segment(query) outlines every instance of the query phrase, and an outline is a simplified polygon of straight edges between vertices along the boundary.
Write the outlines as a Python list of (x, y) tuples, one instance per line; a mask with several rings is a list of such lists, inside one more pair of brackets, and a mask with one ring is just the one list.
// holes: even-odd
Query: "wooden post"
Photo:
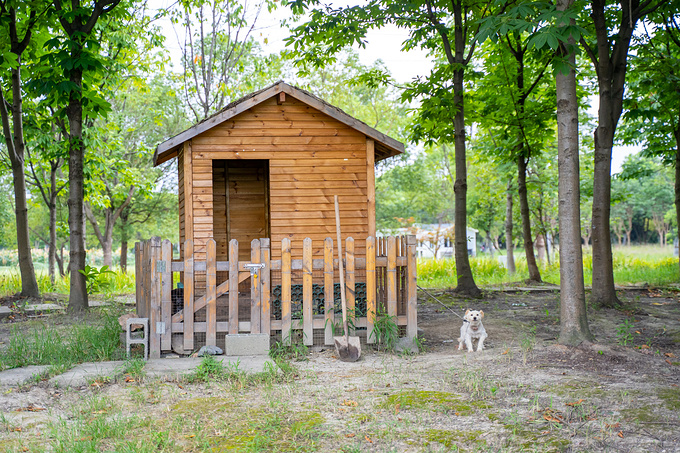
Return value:
[(349, 334), (354, 336), (356, 322), (358, 318), (356, 313), (355, 282), (355, 249), (354, 238), (348, 237), (345, 244), (346, 280), (345, 284), (346, 288), (346, 300), (349, 319), (353, 320), (349, 324)]
[(190, 239), (185, 241), (184, 246), (184, 273), (183, 271), (184, 287), (183, 291), (184, 297), (184, 307), (183, 309), (184, 317), (183, 321), (184, 325), (183, 335), (184, 351), (192, 351), (194, 348), (194, 262), (194, 251), (193, 240)]
[(407, 260), (407, 319), (406, 336), (411, 339), (415, 339), (417, 335), (417, 274), (416, 257), (417, 253), (416, 248), (417, 244), (415, 235), (408, 235), (406, 238), (407, 246), (406, 248)]
[(303, 241), (303, 258), (302, 262), (303, 282), (303, 341), (305, 345), (313, 345), (313, 321), (312, 298), (312, 240), (306, 237)]
[(325, 328), (325, 345), (334, 345), (333, 335), (334, 337), (333, 326), (335, 321), (334, 300), (334, 276), (333, 253), (333, 238), (327, 237), (324, 243), (324, 282)]
[(206, 346), (217, 346), (216, 337), (217, 318), (216, 309), (216, 242), (211, 238), (207, 240), (206, 249), (206, 302), (207, 306), (206, 311)]
[(161, 256), (161, 246), (159, 237), (152, 237), (150, 241), (151, 245), (151, 264), (150, 268), (151, 282), (150, 290), (151, 290), (149, 317), (150, 328), (149, 343), (149, 357), (153, 359), (160, 358), (161, 348), (159, 324), (161, 320), (160, 315), (161, 297), (161, 275), (159, 271), (158, 266)]
[(229, 241), (229, 324), (229, 335), (239, 334), (239, 314), (238, 299), (239, 297), (238, 290), (239, 281), (238, 276), (238, 258), (239, 254), (238, 249), (238, 242), (235, 238)]
[(161, 322), (165, 325), (161, 337), (161, 349), (165, 351), (171, 350), (172, 324), (172, 301), (171, 297), (172, 293), (172, 243), (167, 239), (161, 243), (161, 252), (162, 272), (161, 276), (162, 280), (161, 295)]
[(193, 207), (193, 166), (192, 143), (190, 139), (188, 142), (185, 142), (183, 151), (184, 191), (184, 217), (185, 239), (194, 241), (194, 229), (193, 220), (194, 216)]
[(366, 153), (367, 189), (367, 199), (368, 221), (368, 235), (373, 237), (376, 233), (376, 214), (375, 191), (375, 142), (371, 139), (366, 139)]
[(281, 287), (281, 305), (282, 327), (282, 343), (285, 345), (290, 345), (292, 333), (291, 330), (291, 242), (289, 238), (283, 238), (282, 243)]
[(150, 239), (143, 242), (142, 249), (142, 266), (143, 270), (142, 281), (142, 296), (144, 317), (149, 318), (150, 316), (150, 300), (151, 294), (150, 290), (151, 274), (151, 241)]
[(388, 316), (393, 317), (397, 317), (397, 294), (396, 287), (397, 289), (396, 274), (396, 238), (390, 235), (387, 239), (387, 308)]
[(262, 302), (261, 317), (261, 333), (271, 334), (271, 260), (270, 238), (263, 238), (260, 240), (261, 250), (261, 262), (265, 265), (261, 272), (261, 298)]
[[(259, 334), (261, 330), (261, 321), (260, 317), (261, 307), (261, 300), (260, 281), (261, 269), (258, 269), (256, 273), (251, 273), (251, 302), (250, 325), (250, 334)], [(260, 239), (255, 239), (251, 241), (251, 264), (260, 264), (261, 256)]]
[(370, 344), (375, 343), (374, 327), (377, 315), (376, 298), (376, 290), (375, 253), (375, 237), (369, 236), (366, 241), (366, 295), (367, 317), (367, 343)]
[(136, 241), (135, 246), (135, 275), (136, 307), (136, 313), (138, 317), (146, 317), (143, 311), (143, 302), (142, 298), (143, 290), (143, 273), (147, 270), (142, 268), (142, 243)]

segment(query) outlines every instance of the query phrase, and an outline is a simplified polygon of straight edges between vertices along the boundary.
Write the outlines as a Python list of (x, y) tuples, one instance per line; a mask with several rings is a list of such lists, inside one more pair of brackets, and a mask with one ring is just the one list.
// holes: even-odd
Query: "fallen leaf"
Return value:
[(135, 379), (128, 375), (128, 376), (125, 377), (125, 381), (126, 383), (135, 382)]
[(373, 442), (369, 436), (367, 435), (365, 435), (365, 440), (370, 443), (374, 443)]
[(640, 349), (650, 349), (650, 346), (645, 344), (643, 345), (642, 346), (641, 344)]
[(351, 400), (344, 400), (344, 401), (342, 404), (342, 405), (352, 407), (357, 407), (358, 405), (359, 404), (355, 401)]
[(624, 438), (623, 432), (621, 431), (620, 431), (617, 433), (618, 437), (623, 438)]
[(23, 452), (28, 452), (29, 450), (29, 448), (27, 447), (22, 447), (20, 451)]
[(670, 358), (674, 358), (677, 356), (674, 353), (668, 352), (663, 354), (665, 355), (665, 356)]
[(509, 348), (508, 348), (500, 355), (504, 355), (508, 354), (509, 350)]
[(582, 399), (577, 400), (579, 401), (574, 402), (566, 403), (566, 405), (572, 407), (580, 405), (584, 400)]
[(27, 406), (28, 407), (18, 409), (17, 411), (26, 411), (35, 412), (42, 411), (46, 410), (46, 408), (38, 406), (31, 405)]
[(400, 404), (397, 404), (395, 407), (395, 415), (399, 414), (400, 410)]
[(347, 433), (346, 432), (345, 437), (349, 438), (353, 438), (357, 435), (354, 433)]
[(641, 332), (639, 331), (635, 331), (636, 334), (641, 334)]
[(10, 431), (15, 432), (22, 432), (22, 428), (20, 427), (13, 427), (15, 428), (11, 428)]
[(93, 440), (92, 436), (87, 436), (80, 438), (75, 441), (81, 442)]
[(184, 389), (184, 388), (181, 384), (177, 384), (180, 389)]
[(195, 434), (190, 434), (192, 435), (186, 435), (185, 438), (194, 438), (195, 436)]
[(611, 424), (605, 423), (605, 427), (615, 429), (620, 427), (620, 423), (618, 422), (614, 424), (609, 425)]
[(666, 362), (670, 365), (672, 365), (672, 362), (668, 359), (666, 359), (665, 362)]
[(105, 414), (106, 412), (106, 410), (98, 410), (100, 411), (95, 411), (91, 413), (93, 414)]

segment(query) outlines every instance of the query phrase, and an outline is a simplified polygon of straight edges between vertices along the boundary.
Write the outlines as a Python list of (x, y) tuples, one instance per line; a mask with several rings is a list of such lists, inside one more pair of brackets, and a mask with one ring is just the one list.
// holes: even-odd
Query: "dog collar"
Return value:
[(466, 323), (468, 323), (470, 322), (466, 319), (464, 319), (462, 320)]

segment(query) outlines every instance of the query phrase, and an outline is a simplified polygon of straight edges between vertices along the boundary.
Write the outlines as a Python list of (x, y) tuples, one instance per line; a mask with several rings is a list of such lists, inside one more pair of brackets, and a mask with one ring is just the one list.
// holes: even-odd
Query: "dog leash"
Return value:
[(464, 322), (468, 322), (467, 320), (459, 315), (449, 307), (447, 306), (441, 301), (429, 292), (423, 288), (418, 285), (417, 286), (418, 290), (419, 289), (436, 301), (441, 305), (452, 313), (456, 316), (463, 320)]

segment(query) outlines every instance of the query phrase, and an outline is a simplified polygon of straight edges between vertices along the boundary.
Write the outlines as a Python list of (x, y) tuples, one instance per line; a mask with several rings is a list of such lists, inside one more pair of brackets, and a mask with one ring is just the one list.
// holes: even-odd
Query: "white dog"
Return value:
[(473, 352), (472, 338), (478, 339), (477, 351), (480, 351), (484, 349), (484, 341), (487, 337), (486, 331), (481, 321), (484, 316), (484, 312), (481, 310), (477, 311), (468, 309), (465, 314), (463, 325), (461, 326), (458, 350), (463, 350), (463, 344), (466, 345), (468, 352)]

